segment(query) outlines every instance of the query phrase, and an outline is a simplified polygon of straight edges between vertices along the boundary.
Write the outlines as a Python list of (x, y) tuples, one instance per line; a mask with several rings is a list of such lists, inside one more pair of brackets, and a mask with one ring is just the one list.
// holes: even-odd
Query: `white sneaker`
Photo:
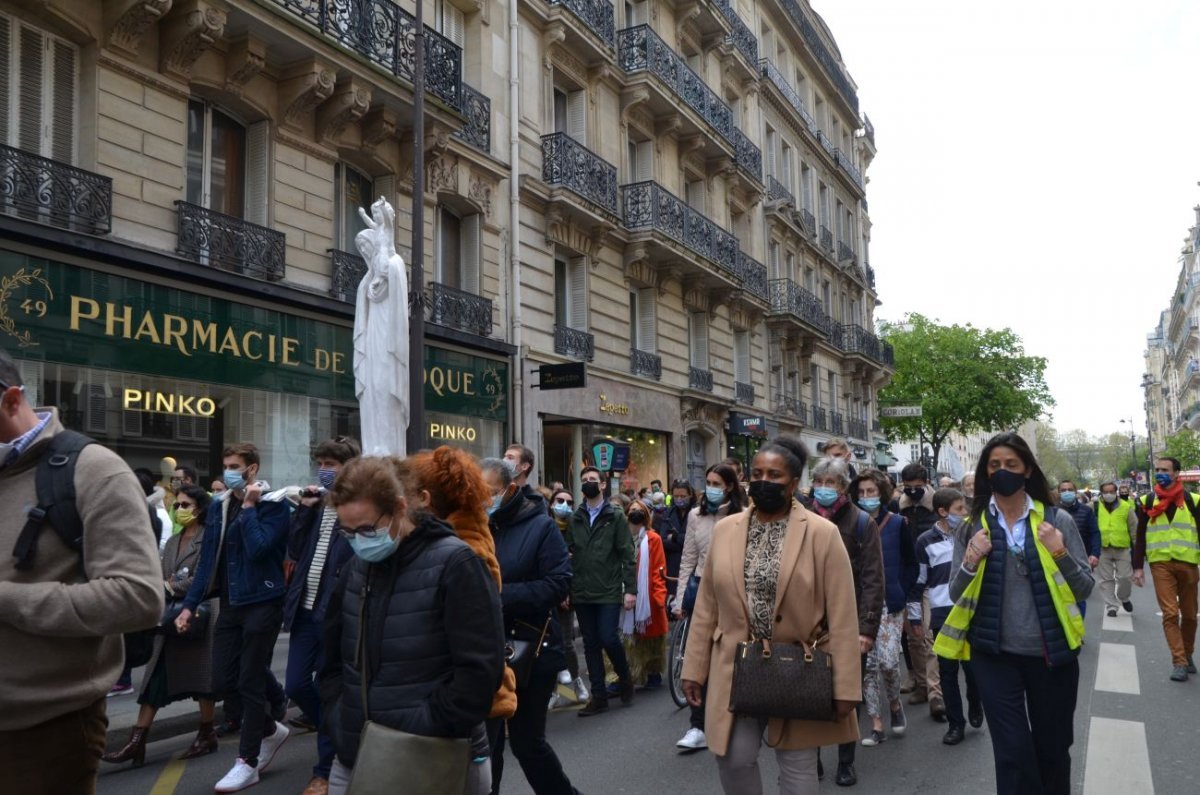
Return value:
[(587, 703), (590, 699), (590, 692), (582, 677), (578, 677), (574, 680), (573, 687), (577, 702), (578, 703)]
[(685, 734), (676, 744), (676, 747), (687, 750), (698, 750), (707, 748), (706, 736), (702, 730), (695, 728), (691, 728)]
[(258, 784), (260, 780), (258, 768), (251, 766), (243, 758), (237, 758), (234, 767), (214, 786), (214, 791), (218, 793), (230, 793), (239, 791)]
[(559, 684), (568, 685), (572, 684), (572, 678), (568, 670), (564, 669), (558, 673), (558, 680), (557, 680)]
[(280, 748), (288, 738), (290, 733), (287, 727), (281, 723), (275, 723), (275, 733), (262, 739), (259, 752), (258, 771), (265, 771)]

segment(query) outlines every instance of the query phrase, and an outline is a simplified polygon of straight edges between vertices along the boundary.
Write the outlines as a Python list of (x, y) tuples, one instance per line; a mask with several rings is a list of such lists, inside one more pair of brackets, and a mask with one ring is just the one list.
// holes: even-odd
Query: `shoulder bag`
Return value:
[(545, 644), (545, 639), (548, 633), (551, 619), (549, 615), (541, 628), (516, 619), (513, 627), (507, 634), (505, 645), (505, 662), (513, 671), (517, 688), (522, 689), (528, 684), (535, 664)]
[(185, 632), (178, 632), (175, 622), (183, 608), (183, 599), (176, 599), (167, 602), (157, 630), (159, 634), (180, 639), (203, 639), (207, 637), (208, 627), (211, 616), (211, 605), (209, 600), (202, 601), (198, 604), (189, 621), (188, 627)]
[(355, 763), (346, 795), (395, 795), (402, 792), (406, 795), (442, 795), (462, 793), (465, 789), (471, 756), (470, 740), (465, 738), (446, 738), (417, 735), (391, 728), (370, 720), (368, 701), (369, 666), (366, 645), (366, 594), (364, 590), (359, 618), (359, 650), (362, 706), (365, 719)]

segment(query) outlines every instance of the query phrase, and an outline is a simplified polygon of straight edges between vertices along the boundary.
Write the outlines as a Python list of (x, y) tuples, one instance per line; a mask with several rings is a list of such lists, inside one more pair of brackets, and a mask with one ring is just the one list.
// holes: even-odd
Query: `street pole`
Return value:
[(409, 455), (425, 446), (424, 395), (424, 339), (425, 335), (423, 258), (424, 254), (424, 105), (425, 83), (425, 41), (423, 17), (423, 0), (415, 0), (415, 47), (413, 71), (413, 138), (412, 223), (410, 295), (409, 383), (409, 424), (406, 436), (406, 445)]

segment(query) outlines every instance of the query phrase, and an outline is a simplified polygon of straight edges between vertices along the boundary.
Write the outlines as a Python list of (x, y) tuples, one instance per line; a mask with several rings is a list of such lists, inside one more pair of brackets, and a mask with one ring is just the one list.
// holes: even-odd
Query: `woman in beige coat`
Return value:
[[(710, 751), (716, 756), (722, 785), (726, 794), (749, 795), (763, 791), (756, 759), (764, 738), (777, 754), (780, 794), (799, 795), (818, 792), (817, 748), (859, 739), (854, 707), (861, 699), (861, 671), (856, 604), (851, 564), (836, 526), (808, 511), (794, 499), (807, 456), (802, 443), (783, 436), (759, 449), (753, 461), (749, 492), (755, 508), (721, 520), (715, 528), (691, 623), (683, 671), (684, 689), (692, 706), (707, 700), (705, 731)], [(838, 718), (834, 721), (761, 720), (729, 712), (736, 645), (755, 637), (794, 644), (811, 639), (823, 625), (830, 639), (823, 648), (833, 657), (833, 694)]]

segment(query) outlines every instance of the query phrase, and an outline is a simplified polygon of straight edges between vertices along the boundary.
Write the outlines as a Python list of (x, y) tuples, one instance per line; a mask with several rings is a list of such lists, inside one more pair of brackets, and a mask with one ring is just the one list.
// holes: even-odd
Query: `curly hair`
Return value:
[(435, 515), (450, 524), (461, 539), (467, 543), (485, 563), (499, 586), (501, 580), (499, 564), (495, 555), (495, 545), (491, 533), (485, 507), (491, 498), (490, 490), (485, 482), (479, 465), (473, 456), (464, 450), (447, 446), (442, 446), (432, 451), (422, 451), (411, 456), (406, 460), (407, 468), (411, 473), (418, 491), (425, 490), (430, 494), (430, 508)]
[(382, 513), (393, 513), (397, 500), (414, 491), (406, 489), (397, 469), (402, 462), (394, 457), (368, 457), (352, 459), (343, 467), (328, 496), (329, 504), (335, 508), (360, 499), (369, 500)]

